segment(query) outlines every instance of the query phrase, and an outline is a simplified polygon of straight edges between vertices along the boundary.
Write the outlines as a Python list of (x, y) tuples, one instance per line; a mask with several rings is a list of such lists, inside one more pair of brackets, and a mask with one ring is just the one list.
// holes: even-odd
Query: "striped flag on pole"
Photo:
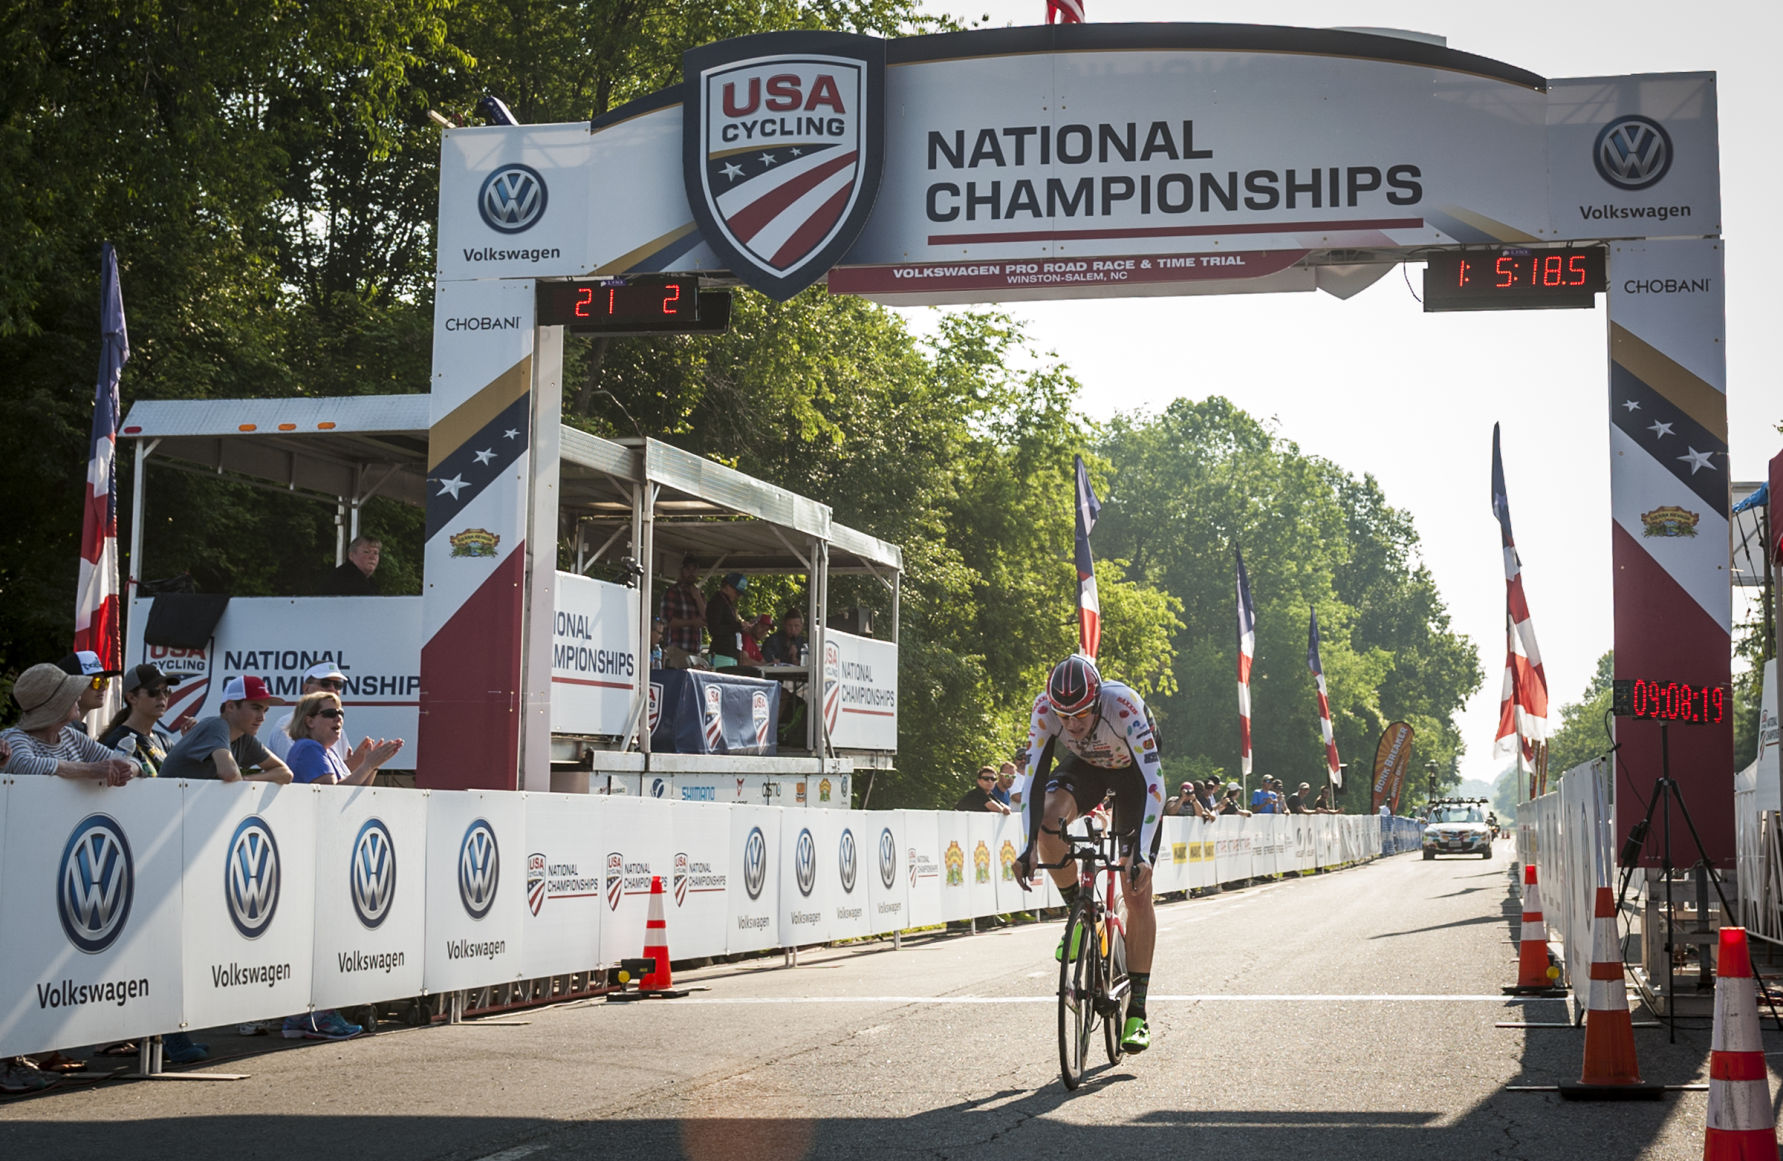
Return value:
[(1085, 20), (1082, 0), (1047, 0), (1047, 23), (1081, 23)]
[(1520, 773), (1526, 776), (1534, 772), (1537, 745), (1548, 736), (1548, 696), (1544, 670), (1522, 584), (1520, 559), (1514, 544), (1500, 449), (1500, 427), (1495, 424), (1493, 434), (1492, 479), (1492, 508), (1500, 524), (1507, 593), (1507, 651), (1503, 681), (1500, 719), (1495, 739), (1496, 754), (1516, 753)]
[(1089, 540), (1098, 517), (1101, 506), (1091, 487), (1081, 455), (1075, 457), (1075, 564), (1079, 581), (1078, 601), (1081, 651), (1094, 661), (1099, 650), (1100, 626), (1099, 601)]
[(119, 379), (129, 351), (115, 249), (108, 241), (102, 249), (101, 312), (102, 347), (94, 399), (75, 618), (74, 649), (95, 652), (104, 671), (122, 671), (116, 514), (115, 440), (120, 418)]
[(1326, 749), (1329, 777), (1333, 786), (1341, 789), (1343, 780), (1329, 705), (1326, 681), (1322, 671), (1319, 650), (1320, 641), (1315, 608), (1310, 615), (1308, 655), (1307, 660), (1315, 681), (1322, 734)]
[(1237, 677), (1240, 720), (1241, 772), (1246, 779), (1252, 773), (1252, 754), (1250, 677), (1255, 647), (1255, 616), (1248, 578), (1240, 550), (1235, 549), (1238, 626), (1238, 656)]

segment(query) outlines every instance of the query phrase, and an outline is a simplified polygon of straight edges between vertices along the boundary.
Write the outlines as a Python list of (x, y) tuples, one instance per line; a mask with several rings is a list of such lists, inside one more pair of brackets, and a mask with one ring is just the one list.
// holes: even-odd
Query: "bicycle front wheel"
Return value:
[(1076, 1089), (1081, 1082), (1094, 1032), (1100, 979), (1099, 949), (1091, 909), (1081, 897), (1072, 906), (1067, 917), (1061, 955), (1058, 1000), (1058, 1037), (1062, 1079), (1068, 1089)]
[(1123, 1056), (1122, 1042), (1130, 997), (1130, 985), (1127, 974), (1124, 932), (1110, 923), (1109, 954), (1101, 964), (1102, 985), (1101, 998), (1105, 1008), (1103, 1023), (1105, 1048), (1110, 1064), (1118, 1064)]

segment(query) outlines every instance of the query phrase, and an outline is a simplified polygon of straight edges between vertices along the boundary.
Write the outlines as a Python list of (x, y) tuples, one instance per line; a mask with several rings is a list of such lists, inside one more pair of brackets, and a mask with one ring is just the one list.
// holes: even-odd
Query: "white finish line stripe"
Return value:
[[(1563, 997), (1525, 997), (1485, 994), (1226, 994), (1180, 995), (1152, 993), (1147, 998), (1148, 1005), (1153, 1002), (1285, 1002), (1318, 1003), (1488, 1002), (1502, 1004), (1560, 1001)], [(704, 1004), (796, 1004), (818, 1003), (841, 1004), (1055, 1004), (1058, 996), (1049, 994), (1040, 996), (799, 996), (773, 997), (691, 997), (678, 1000), (675, 1005)]]

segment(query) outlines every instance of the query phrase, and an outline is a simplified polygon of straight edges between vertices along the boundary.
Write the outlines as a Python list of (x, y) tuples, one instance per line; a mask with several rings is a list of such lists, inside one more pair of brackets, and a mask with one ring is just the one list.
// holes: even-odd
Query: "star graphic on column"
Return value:
[(450, 479), (442, 479), (437, 481), (441, 487), (441, 491), (438, 495), (445, 495), (450, 494), (452, 498), (456, 500), (461, 489), (469, 485), (461, 476), (455, 476)]
[(1634, 411), (1639, 410), (1641, 406), (1638, 401), (1628, 400), (1623, 405), (1625, 409), (1632, 413)]
[(790, 152), (793, 157), (797, 157), (802, 156), (803, 150), (799, 148), (795, 147), (790, 149)]
[(1667, 435), (1672, 434), (1672, 424), (1659, 421), (1657, 421), (1647, 429), (1655, 433), (1657, 438), (1662, 438)]
[(517, 438), (519, 433), (517, 429), (507, 429), (504, 433), (504, 439), (513, 439)]
[(764, 153), (759, 157), (766, 167), (777, 163), (777, 159), (772, 153)]
[(474, 453), (474, 457), (479, 465), (486, 465), (495, 457), (495, 453), (491, 450), (480, 450)]
[(743, 169), (733, 162), (728, 162), (722, 168), (721, 172), (728, 178), (734, 180), (743, 175)]
[(1699, 468), (1711, 466), (1709, 462), (1712, 453), (1706, 452), (1698, 452), (1693, 447), (1688, 449), (1688, 453), (1683, 456), (1677, 457), (1680, 462), (1690, 462), (1692, 477)]

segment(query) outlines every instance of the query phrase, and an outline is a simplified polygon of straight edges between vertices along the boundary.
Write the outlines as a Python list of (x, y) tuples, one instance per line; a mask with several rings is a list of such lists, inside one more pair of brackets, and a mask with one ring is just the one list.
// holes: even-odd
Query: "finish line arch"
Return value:
[[(893, 305), (1320, 290), (1347, 298), (1403, 262), (1470, 249), (1527, 251), (1538, 280), (1545, 260), (1601, 252), (1607, 273), (1615, 676), (1726, 686), (1731, 682), (1727, 427), (1716, 76), (1703, 72), (1549, 79), (1418, 36), (1238, 25), (1048, 25), (886, 40), (832, 33), (768, 33), (690, 50), (683, 82), (586, 123), (446, 130), (442, 145), (430, 462), (437, 464), (499, 422), (528, 448), (504, 475), (461, 481), (428, 515), (420, 763), (441, 786), (533, 786), (520, 725), (530, 691), (549, 691), (549, 661), (528, 648), (528, 594), (549, 583), (550, 562), (531, 570), (526, 543), (555, 537), (554, 440), (561, 414), (561, 327), (537, 325), (540, 281), (679, 274), (786, 298), (815, 283)], [(1731, 722), (1688, 727), (1671, 740), (1672, 769), (1714, 862), (1732, 865)], [(1660, 764), (1658, 726), (1619, 718), (1618, 811), (1641, 800)], [(449, 537), (471, 523), (497, 535), (504, 550), (489, 558), (452, 558)], [(469, 667), (481, 675), (471, 696), (445, 675)]]

